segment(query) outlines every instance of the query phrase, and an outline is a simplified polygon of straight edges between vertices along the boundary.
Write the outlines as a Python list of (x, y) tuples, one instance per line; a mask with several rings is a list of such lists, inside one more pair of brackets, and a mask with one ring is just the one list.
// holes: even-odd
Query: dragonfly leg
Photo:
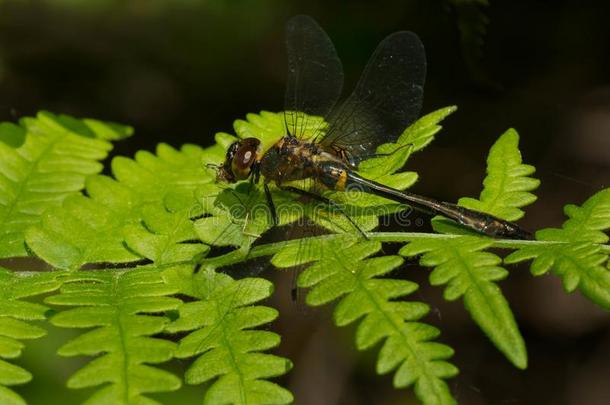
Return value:
[(305, 196), (312, 198), (329, 205), (333, 208), (340, 212), (358, 231), (364, 238), (364, 239), (368, 240), (368, 237), (365, 233), (345, 211), (340, 205), (330, 199), (315, 193), (290, 186), (282, 186), (281, 188), (284, 190)]
[(248, 189), (247, 193), (249, 194), (252, 193), (255, 183), (255, 176), (250, 176)]
[(273, 201), (272, 196), (267, 183), (264, 183), (264, 187), (265, 195), (267, 200), (268, 206), (270, 210), (272, 218), (272, 225), (274, 226), (279, 224), (276, 211), (274, 202)]
[(249, 212), (247, 212), (245, 217), (242, 229), (242, 234), (247, 236), (256, 238), (260, 238), (261, 235), (256, 234), (249, 232), (246, 231), (247, 223), (248, 225), (249, 216)]
[(255, 185), (259, 183), (260, 177), (260, 164), (256, 162), (252, 165), (251, 170), (251, 174), (249, 178), (249, 182), (248, 193), (249, 195), (251, 193)]

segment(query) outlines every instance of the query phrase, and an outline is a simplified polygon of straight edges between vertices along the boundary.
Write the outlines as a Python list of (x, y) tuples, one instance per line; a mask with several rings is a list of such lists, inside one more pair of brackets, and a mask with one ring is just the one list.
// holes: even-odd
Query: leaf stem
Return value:
[[(272, 255), (284, 248), (288, 248), (301, 242), (301, 238), (288, 241), (275, 242), (256, 246), (246, 252), (242, 250), (238, 249), (222, 255), (204, 258), (199, 262), (202, 266), (216, 268), (231, 265), (255, 258)], [(395, 243), (408, 242), (420, 239), (450, 239), (462, 237), (462, 235), (453, 235), (433, 233), (409, 232), (369, 232), (366, 237), (370, 240), (389, 243)], [(525, 240), (495, 239), (493, 247), (505, 249), (516, 249), (524, 246), (539, 245), (553, 245), (565, 243), (560, 241), (539, 241)], [(356, 237), (352, 235), (340, 234), (326, 234), (328, 235), (315, 236), (308, 239), (321, 239), (332, 240), (337, 238)], [(610, 245), (601, 245), (601, 251), (605, 253), (610, 253)]]

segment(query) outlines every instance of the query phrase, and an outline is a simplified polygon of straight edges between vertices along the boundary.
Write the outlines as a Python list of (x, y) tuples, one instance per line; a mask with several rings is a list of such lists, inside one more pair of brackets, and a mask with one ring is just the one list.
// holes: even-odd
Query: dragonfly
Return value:
[[(426, 67), (425, 49), (418, 36), (411, 31), (400, 31), (390, 35), (380, 42), (367, 64), (354, 90), (346, 100), (337, 106), (343, 88), (343, 68), (332, 41), (315, 20), (308, 16), (300, 15), (290, 19), (286, 26), (286, 43), (288, 59), (288, 76), (285, 96), (284, 115), (286, 134), (265, 150), (258, 138), (245, 138), (231, 144), (227, 150), (225, 160), (217, 169), (218, 182), (233, 183), (248, 179), (257, 185), (262, 177), (265, 194), (274, 222), (277, 223), (277, 214), (269, 186), (272, 182), (280, 189), (310, 197), (328, 204), (343, 213), (358, 230), (358, 226), (342, 210), (340, 205), (319, 193), (292, 186), (291, 182), (309, 179), (327, 190), (340, 191), (355, 189), (391, 200), (424, 212), (441, 215), (477, 232), (491, 237), (514, 239), (533, 239), (532, 234), (515, 223), (481, 212), (406, 191), (395, 189), (357, 174), (358, 165), (364, 160), (377, 156), (377, 146), (396, 140), (401, 133), (418, 118), (422, 106)], [(311, 117), (324, 117), (313, 130)]]

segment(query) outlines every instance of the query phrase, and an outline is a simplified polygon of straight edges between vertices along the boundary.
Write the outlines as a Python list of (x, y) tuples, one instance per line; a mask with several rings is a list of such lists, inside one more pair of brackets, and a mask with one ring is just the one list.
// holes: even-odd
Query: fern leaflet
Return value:
[(32, 377), (30, 372), (5, 360), (20, 357), (24, 345), (20, 340), (40, 338), (46, 334), (45, 330), (26, 321), (45, 320), (45, 315), (49, 308), (40, 304), (25, 301), (22, 299), (52, 291), (58, 288), (60, 283), (57, 281), (58, 273), (16, 273), (0, 268), (0, 403), (14, 405), (26, 403), (17, 393), (6, 387), (29, 382)]
[[(254, 137), (260, 140), (264, 150), (276, 143), (280, 138), (286, 134), (286, 126), (283, 113), (278, 113), (266, 111), (262, 111), (258, 114), (251, 113), (246, 115), (246, 120), (239, 119), (234, 122), (233, 127), (238, 137), (242, 139), (250, 137)], [(308, 121), (305, 125), (309, 123), (315, 124), (319, 121)]]
[(450, 404), (454, 401), (444, 380), (457, 374), (457, 369), (445, 360), (452, 356), (453, 350), (446, 345), (429, 341), (439, 336), (439, 331), (433, 327), (417, 321), (430, 311), (426, 303), (397, 301), (395, 300), (411, 293), (419, 287), (413, 281), (379, 278), (401, 265), (402, 260), (399, 256), (368, 257), (380, 251), (382, 245), (378, 242), (358, 242), (352, 238), (338, 238), (329, 240), (322, 238), (310, 238), (298, 244), (289, 244), (272, 258), (272, 263), (279, 268), (312, 263), (298, 278), (299, 287), (312, 287), (306, 298), (307, 304), (317, 306), (341, 298), (334, 312), (335, 323), (341, 327), (362, 318), (356, 334), (356, 345), (359, 350), (367, 349), (384, 340), (377, 364), (377, 372), (381, 374), (395, 370), (394, 385), (401, 388), (414, 385), (417, 396), (426, 404)]
[(46, 302), (53, 305), (74, 307), (60, 312), (51, 318), (51, 323), (57, 326), (69, 328), (95, 328), (64, 344), (58, 351), (61, 356), (101, 355), (71, 376), (67, 383), (69, 388), (82, 388), (108, 384), (92, 395), (87, 404), (126, 404), (157, 403), (147, 398), (142, 394), (176, 390), (181, 386), (180, 379), (168, 372), (146, 365), (168, 361), (174, 356), (175, 344), (169, 341), (150, 337), (163, 331), (169, 319), (152, 314), (176, 309), (182, 301), (168, 296), (176, 292), (164, 282), (161, 272), (151, 267), (128, 270), (82, 271), (67, 275), (59, 294), (47, 298)]
[(459, 200), (459, 204), (468, 208), (489, 213), (501, 218), (511, 221), (515, 221), (523, 217), (524, 213), (520, 208), (533, 203), (538, 198), (529, 191), (536, 190), (540, 184), (540, 180), (528, 176), (535, 172), (535, 168), (531, 165), (523, 164), (521, 154), (518, 147), (519, 137), (517, 132), (513, 129), (509, 129), (499, 137), (490, 150), (487, 159), (487, 175), (483, 183), (484, 187), (478, 200), (466, 197)]
[[(422, 238), (414, 241), (401, 249), (400, 253), (406, 256), (413, 256), (424, 254), (420, 261), (422, 265), (435, 268), (430, 275), (430, 284), (435, 285), (447, 285), (443, 296), (448, 300), (455, 300), (463, 296), (465, 306), (474, 320), (502, 353), (518, 368), (527, 368), (527, 356), (525, 346), (508, 303), (499, 288), (494, 282), (504, 279), (508, 274), (506, 270), (498, 266), (502, 261), (497, 255), (482, 251), (493, 245), (493, 240), (479, 236), (450, 239)], [(533, 166), (523, 164), (518, 146), (519, 136), (515, 130), (510, 129), (499, 137), (490, 150), (487, 160), (487, 175), (483, 183), (484, 187), (479, 199), (461, 198), (457, 204), (472, 209), (489, 213), (504, 219), (513, 221), (522, 217), (524, 213), (520, 208), (535, 201), (537, 197), (530, 192), (539, 186), (539, 180), (529, 177), (535, 170)], [(474, 231), (465, 229), (452, 221), (441, 217), (434, 217), (433, 222), (434, 229), (443, 232), (475, 235)]]
[[(203, 149), (192, 145), (186, 145), (179, 151), (161, 143), (157, 149), (157, 156), (147, 152), (137, 152), (135, 160), (119, 157), (113, 159), (112, 168), (117, 180), (106, 176), (98, 175), (87, 179), (86, 190), (89, 196), (75, 195), (66, 199), (61, 207), (46, 212), (43, 216), (40, 224), (29, 229), (27, 233), (27, 245), (41, 258), (58, 268), (75, 269), (86, 263), (116, 262), (129, 262), (143, 258), (125, 247), (124, 242), (125, 227), (138, 224), (142, 217), (142, 208), (151, 203), (156, 203), (168, 209), (188, 209), (195, 205), (194, 191), (198, 186), (213, 181), (212, 172), (204, 170), (202, 162)], [(213, 147), (209, 149), (215, 150), (220, 148)]]
[[(521, 208), (534, 202), (537, 198), (531, 191), (535, 190), (540, 184), (539, 180), (529, 176), (536, 170), (533, 166), (522, 163), (521, 153), (518, 147), (519, 135), (514, 129), (509, 129), (499, 137), (490, 150), (487, 159), (487, 175), (483, 182), (484, 187), (478, 200), (468, 197), (460, 198), (458, 204), (464, 207), (491, 214), (506, 220), (515, 221), (523, 217), (524, 213)], [(435, 217), (432, 222), (434, 229), (439, 232), (462, 234), (475, 234), (474, 232), (459, 226), (454, 222), (442, 217)]]
[[(101, 171), (103, 167), (98, 161), (105, 158), (112, 146), (109, 141), (123, 138), (131, 134), (131, 128), (89, 119), (79, 120), (65, 116), (56, 116), (47, 112), (41, 112), (34, 118), (23, 118), (20, 127), (4, 124), (4, 132), (10, 131), (12, 142), (0, 142), (0, 257), (27, 256), (24, 241), (24, 233), (27, 228), (38, 223), (41, 215), (46, 209), (59, 206), (66, 197), (73, 195), (83, 188), (87, 176)], [(14, 140), (23, 136), (23, 145)]]
[(527, 357), (525, 345), (509, 306), (500, 289), (494, 282), (505, 278), (509, 273), (499, 265), (502, 261), (497, 255), (482, 251), (493, 245), (493, 241), (486, 238), (464, 236), (452, 239), (422, 238), (412, 242), (401, 249), (400, 254), (407, 256), (423, 255), (420, 260), (421, 265), (435, 268), (430, 275), (430, 283), (435, 286), (446, 285), (443, 298), (452, 301), (464, 296), (464, 304), (474, 320), (496, 346), (515, 366), (523, 369), (527, 367)]
[(201, 243), (193, 243), (197, 238), (193, 223), (190, 219), (190, 210), (181, 210), (174, 212), (169, 211), (159, 204), (152, 203), (143, 207), (141, 211), (142, 223), (137, 225), (127, 225), (124, 230), (125, 240), (128, 247), (142, 256), (153, 261), (156, 265), (164, 265), (183, 262), (188, 262), (201, 255), (205, 255), (209, 251), (209, 247)]
[(577, 287), (586, 296), (594, 302), (606, 309), (610, 309), (610, 272), (604, 265), (608, 259), (607, 251), (603, 252), (599, 244), (607, 243), (608, 237), (603, 231), (610, 229), (610, 189), (606, 189), (597, 193), (590, 198), (580, 207), (573, 205), (565, 206), (564, 211), (569, 218), (563, 225), (561, 229), (549, 228), (536, 232), (536, 239), (540, 241), (561, 243), (543, 243), (525, 246), (505, 257), (505, 263), (514, 263), (526, 260), (533, 259), (531, 270), (532, 274), (537, 276), (547, 273), (551, 268), (554, 273), (562, 278), (564, 289), (568, 292), (573, 292)]
[(0, 123), (0, 141), (14, 148), (18, 148), (25, 142), (26, 132), (24, 128), (18, 125), (8, 122)]
[(291, 392), (265, 379), (282, 375), (289, 371), (293, 365), (289, 360), (262, 352), (278, 345), (281, 339), (276, 333), (251, 329), (271, 322), (279, 315), (275, 309), (253, 304), (272, 295), (273, 286), (270, 282), (259, 278), (249, 278), (234, 280), (227, 275), (209, 269), (201, 271), (193, 277), (193, 295), (198, 301), (183, 304), (179, 309), (180, 318), (168, 326), (167, 330), (171, 332), (193, 331), (180, 341), (176, 355), (182, 358), (199, 356), (188, 369), (185, 375), (186, 382), (190, 384), (199, 384), (214, 380), (206, 392), (204, 399), (204, 404), (284, 404), (292, 402), (293, 398)]

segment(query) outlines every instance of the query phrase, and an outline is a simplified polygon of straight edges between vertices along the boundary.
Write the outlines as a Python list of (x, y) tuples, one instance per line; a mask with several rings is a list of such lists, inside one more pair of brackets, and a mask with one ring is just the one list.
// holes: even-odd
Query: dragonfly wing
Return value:
[(421, 110), (426, 70), (426, 61), (424, 47), (417, 35), (411, 32), (401, 31), (388, 36), (380, 43), (370, 59), (354, 91), (349, 97), (332, 115), (329, 119), (330, 124), (326, 135), (319, 143), (331, 150), (345, 150), (354, 164), (374, 154), (378, 145), (396, 140), (403, 130), (416, 120)]
[(285, 120), (288, 133), (300, 139), (314, 135), (320, 130), (323, 122), (321, 119), (313, 120), (307, 116), (326, 117), (339, 98), (343, 84), (343, 72), (342, 65), (331, 40), (317, 22), (310, 17), (302, 15), (298, 15), (289, 20), (286, 27), (286, 41), (288, 61), (288, 74), (285, 98)]

